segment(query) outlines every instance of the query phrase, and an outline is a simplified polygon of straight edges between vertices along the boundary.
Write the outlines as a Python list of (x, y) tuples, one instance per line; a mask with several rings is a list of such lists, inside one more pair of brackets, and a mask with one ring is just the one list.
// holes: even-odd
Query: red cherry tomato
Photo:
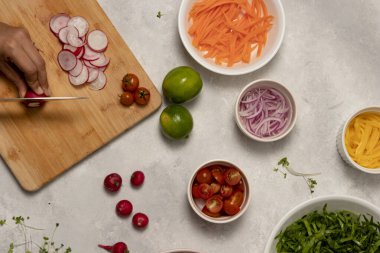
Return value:
[(211, 186), (207, 184), (203, 183), (201, 184), (200, 184), (198, 188), (199, 194), (202, 199), (206, 200), (212, 196), (213, 194), (213, 192)]
[(124, 216), (122, 217), (128, 216), (132, 213), (133, 209), (133, 206), (131, 202), (127, 200), (122, 200), (118, 202), (116, 206), (116, 211), (119, 216)]
[(232, 203), (228, 200), (225, 200), (223, 204), (223, 209), (225, 213), (231, 216), (236, 214), (240, 211), (240, 207), (236, 205), (230, 204)]
[(206, 206), (204, 206), (202, 210), (202, 212), (206, 214), (207, 216), (214, 217), (214, 218), (221, 217), (221, 213), (220, 212), (218, 213), (213, 213), (208, 210)]
[(192, 194), (193, 198), (201, 198), (199, 191), (199, 185), (195, 183), (194, 185), (193, 183), (192, 190)]
[(233, 187), (229, 185), (222, 185), (221, 188), (220, 193), (222, 197), (227, 198), (231, 196), (233, 192)]
[(134, 100), (134, 96), (131, 92), (127, 91), (123, 93), (120, 96), (120, 103), (125, 106), (129, 106), (133, 104)]
[(135, 100), (135, 102), (139, 105), (145, 105), (149, 102), (150, 98), (150, 94), (149, 90), (143, 87), (139, 87), (135, 92), (134, 96)]
[(245, 187), (243, 181), (244, 180), (240, 180), (238, 184), (236, 185), (235, 186), (235, 190), (237, 191), (244, 192), (245, 191)]
[(214, 194), (218, 193), (220, 191), (221, 187), (221, 185), (217, 183), (211, 183), (211, 185), (210, 185), (212, 189), (213, 193)]
[(229, 168), (224, 174), (224, 178), (227, 184), (231, 185), (232, 186), (237, 185), (241, 179), (241, 175), (239, 171), (238, 170), (234, 168)]
[(122, 83), (122, 89), (125, 91), (135, 92), (139, 85), (139, 80), (137, 76), (135, 74), (131, 73), (127, 73), (123, 78)]
[(210, 184), (212, 181), (212, 176), (209, 170), (210, 169), (204, 168), (200, 170), (199, 170), (196, 175), (196, 179), (199, 183), (203, 184), (202, 183)]
[(211, 173), (213, 177), (218, 183), (222, 185), (223, 183), (224, 185), (224, 170), (221, 166), (215, 165), (216, 166), (212, 166), (211, 171)]
[(218, 213), (222, 210), (223, 206), (223, 202), (221, 198), (217, 196), (212, 196), (211, 198), (207, 199), (206, 204), (207, 209), (212, 213)]
[(138, 187), (136, 186), (141, 186), (143, 183), (145, 179), (145, 176), (143, 172), (141, 171), (135, 171), (131, 176), (131, 177), (130, 181), (132, 185)]
[(240, 207), (242, 205), (244, 198), (244, 193), (243, 193), (239, 191), (235, 192), (234, 192), (230, 198), (227, 200), (232, 204), (230, 205), (235, 205)]
[(122, 179), (120, 175), (116, 173), (112, 173), (112, 174), (107, 175), (104, 180), (104, 186), (107, 190), (111, 192), (115, 192), (119, 190), (122, 184)]
[(147, 215), (143, 213), (137, 213), (133, 215), (132, 221), (133, 225), (138, 228), (143, 228), (147, 226), (149, 222), (149, 219)]

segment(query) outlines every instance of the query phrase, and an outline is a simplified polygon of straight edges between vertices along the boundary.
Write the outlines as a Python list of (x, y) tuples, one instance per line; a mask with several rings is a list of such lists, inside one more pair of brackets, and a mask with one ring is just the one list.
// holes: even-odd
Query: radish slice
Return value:
[(96, 80), (100, 72), (97, 68), (93, 68), (89, 67), (88, 70), (89, 72), (89, 76), (87, 82), (92, 82)]
[(81, 50), (77, 56), (78, 59), (82, 59), (84, 54), (84, 50), (85, 52), (84, 47), (80, 47), (81, 49)]
[(74, 47), (68, 44), (66, 44), (63, 46), (63, 50), (64, 49), (71, 51), (75, 56), (78, 56), (81, 52), (83, 49), (83, 47)]
[(58, 55), (58, 60), (59, 64), (63, 70), (68, 71), (70, 71), (74, 69), (77, 64), (77, 60), (78, 61), (74, 54), (71, 51), (63, 49)]
[(90, 61), (90, 64), (94, 66), (94, 67), (98, 67), (98, 68), (107, 66), (110, 60), (111, 59), (107, 58), (104, 54), (101, 54), (100, 58), (96, 60), (92, 61)]
[(72, 85), (77, 86), (84, 84), (88, 79), (88, 75), (89, 73), (87, 67), (85, 67), (83, 66), (81, 73), (77, 76), (75, 76), (69, 75), (69, 80)]
[(75, 77), (79, 76), (81, 74), (83, 66), (84, 65), (81, 60), (77, 60), (77, 64), (76, 64), (75, 68), (70, 71), (69, 74)]
[(85, 60), (83, 60), (84, 65), (90, 68), (94, 68), (93, 64), (92, 66), (91, 63), (89, 61)]
[(78, 31), (75, 27), (71, 26), (68, 27), (71, 27), (68, 33), (67, 34), (67, 40), (68, 44), (69, 44), (74, 47), (80, 47), (84, 46), (84, 42), (80, 39), (78, 35)]
[(96, 60), (100, 58), (101, 55), (102, 54), (94, 51), (86, 45), (84, 47), (85, 53), (84, 51), (83, 59), (90, 61)]
[(107, 66), (99, 68), (98, 67), (99, 72), (104, 72), (107, 68), (108, 64)]
[(96, 80), (95, 80), (89, 84), (89, 88), (92, 90), (100, 90), (104, 88), (107, 82), (107, 79), (103, 72), (99, 72), (99, 74)]
[(75, 30), (75, 28), (71, 26), (66, 26), (68, 27), (65, 27), (61, 29), (60, 30), (58, 36), (59, 40), (64, 44), (68, 44), (67, 37), (68, 37), (68, 33), (71, 32), (75, 33), (75, 31), (72, 31), (74, 29)]
[(86, 35), (88, 31), (89, 27), (89, 25), (87, 21), (82, 17), (78, 16), (77, 16), (75, 17), (74, 17), (69, 20), (67, 25), (69, 26), (73, 26), (77, 29), (79, 33), (78, 37), (82, 37)]
[(95, 30), (91, 32), (90, 32), (87, 37), (88, 46), (95, 51), (100, 52), (102, 52), (107, 48), (108, 42), (107, 36), (101, 31), (99, 30)]
[(62, 28), (66, 27), (70, 19), (70, 17), (66, 14), (58, 14), (54, 16), (50, 19), (50, 28), (53, 33), (57, 35)]

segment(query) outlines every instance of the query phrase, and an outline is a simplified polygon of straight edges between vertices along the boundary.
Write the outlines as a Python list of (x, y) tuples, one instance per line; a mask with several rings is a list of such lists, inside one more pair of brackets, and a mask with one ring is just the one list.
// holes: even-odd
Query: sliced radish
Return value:
[(67, 40), (68, 44), (69, 44), (74, 47), (80, 47), (84, 46), (84, 42), (80, 39), (78, 35), (78, 31), (75, 27), (71, 26), (67, 26), (70, 27), (71, 27), (68, 33), (67, 34)]
[(62, 28), (66, 27), (70, 19), (70, 16), (66, 14), (61, 13), (54, 16), (50, 19), (50, 28), (53, 33), (57, 35)]
[(88, 31), (89, 27), (89, 25), (87, 21), (82, 17), (78, 16), (74, 17), (73, 17), (69, 20), (67, 25), (69, 26), (73, 26), (78, 30), (79, 34), (78, 38), (79, 37), (82, 37), (86, 35)]
[(84, 50), (85, 52), (84, 47), (80, 47), (81, 49), (81, 50), (77, 56), (78, 59), (82, 59), (82, 58), (84, 54)]
[(69, 80), (72, 85), (77, 86), (84, 84), (88, 79), (88, 75), (89, 73), (87, 67), (85, 67), (83, 66), (81, 73), (77, 76), (75, 76), (69, 75)]
[(84, 66), (84, 65), (81, 60), (77, 60), (77, 64), (76, 64), (75, 68), (70, 71), (69, 74), (75, 77), (79, 76), (81, 74), (82, 70), (82, 69)]
[(99, 68), (98, 67), (99, 72), (103, 72), (107, 69), (108, 65), (107, 66)]
[(92, 90), (99, 90), (103, 89), (106, 85), (107, 81), (107, 79), (103, 72), (99, 72), (99, 74), (96, 80), (95, 80), (89, 84), (89, 88)]
[(63, 28), (59, 31), (58, 37), (61, 42), (61, 43), (66, 44), (68, 44), (67, 37), (68, 37), (68, 33), (70, 32), (74, 33), (76, 32), (71, 30), (75, 29), (73, 30), (77, 29), (71, 26), (67, 26)]
[(83, 60), (84, 65), (90, 68), (94, 68), (93, 64), (92, 66), (91, 63), (89, 61), (85, 60)]
[(68, 44), (64, 44), (63, 46), (63, 50), (64, 49), (71, 51), (75, 56), (78, 56), (81, 52), (83, 49), (83, 47), (74, 47)]
[(70, 71), (74, 69), (77, 63), (77, 59), (76, 57), (71, 51), (63, 49), (58, 55), (58, 60), (59, 64), (63, 70), (68, 71)]
[(90, 32), (87, 37), (88, 46), (93, 50), (98, 52), (102, 52), (107, 48), (108, 42), (107, 36), (101, 31), (99, 30), (95, 30), (91, 32)]
[(101, 53), (99, 53), (94, 51), (86, 45), (84, 47), (84, 52), (85, 50), (83, 57), (83, 59), (90, 61), (96, 60), (100, 58)]
[(88, 67), (89, 75), (87, 82), (92, 82), (97, 79), (98, 76), (100, 71), (96, 68), (94, 68)]
[(90, 61), (90, 64), (94, 66), (94, 67), (98, 67), (98, 68), (107, 66), (110, 60), (111, 59), (107, 58), (104, 54), (101, 54), (100, 58), (96, 60), (92, 61)]

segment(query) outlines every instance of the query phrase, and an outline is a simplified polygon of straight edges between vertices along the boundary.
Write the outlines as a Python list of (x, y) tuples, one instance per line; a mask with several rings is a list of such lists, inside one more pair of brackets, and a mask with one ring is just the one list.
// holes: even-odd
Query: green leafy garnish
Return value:
[(162, 12), (160, 11), (159, 10), (156, 16), (157, 18), (161, 18), (164, 14), (160, 13)]
[(297, 253), (307, 253), (311, 252), (330, 253), (380, 253), (380, 223), (374, 221), (372, 216), (368, 215), (357, 214), (346, 210), (335, 212), (328, 212), (326, 203), (321, 211), (314, 211), (307, 214), (300, 219), (294, 222), (287, 227), (276, 236), (277, 241), (276, 248), (278, 253), (292, 252)]
[(0, 220), (0, 226), (4, 226), (6, 224), (6, 220)]

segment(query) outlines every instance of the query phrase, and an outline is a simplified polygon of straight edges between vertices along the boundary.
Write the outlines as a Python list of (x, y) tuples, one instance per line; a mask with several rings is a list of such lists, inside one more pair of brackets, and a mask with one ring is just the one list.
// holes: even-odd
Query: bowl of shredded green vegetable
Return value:
[(380, 209), (374, 205), (364, 200), (355, 197), (343, 196), (328, 196), (315, 198), (299, 205), (286, 214), (275, 227), (270, 236), (265, 249), (264, 253), (283, 253), (287, 252), (302, 253), (361, 253), (380, 253)]

